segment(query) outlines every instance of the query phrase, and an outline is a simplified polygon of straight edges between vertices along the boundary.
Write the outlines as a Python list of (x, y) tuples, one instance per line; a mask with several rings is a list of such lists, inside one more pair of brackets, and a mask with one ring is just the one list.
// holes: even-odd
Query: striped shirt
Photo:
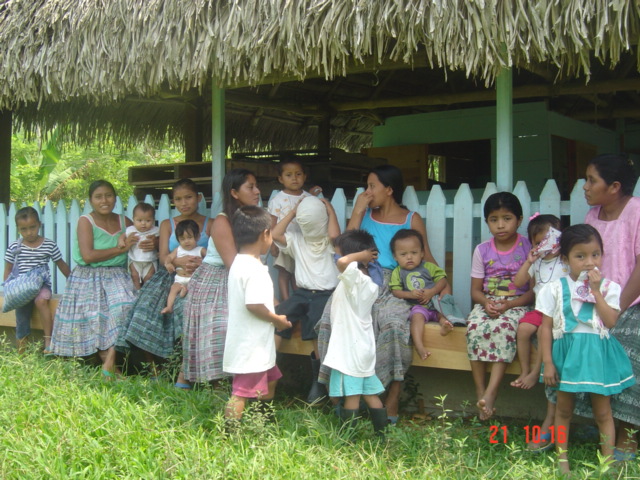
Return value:
[[(48, 265), (49, 260), (56, 262), (62, 259), (61, 253), (57, 245), (51, 240), (44, 238), (42, 243), (37, 247), (30, 247), (22, 243), (19, 255), (19, 275), (23, 274), (41, 265)], [(18, 242), (16, 241), (10, 244), (5, 255), (5, 261), (12, 264), (16, 264), (16, 253), (18, 246)]]

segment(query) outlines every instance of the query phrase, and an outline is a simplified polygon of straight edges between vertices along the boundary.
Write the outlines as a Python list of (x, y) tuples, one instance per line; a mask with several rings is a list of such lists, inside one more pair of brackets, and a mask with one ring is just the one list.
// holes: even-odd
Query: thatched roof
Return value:
[[(184, 95), (203, 94), (206, 99), (211, 82), (228, 88), (317, 77), (331, 79), (357, 71), (373, 72), (419, 65), (441, 70), (445, 76), (457, 70), (488, 86), (503, 66), (550, 65), (557, 67), (557, 78), (589, 76), (596, 63), (613, 67), (637, 45), (640, 32), (640, 13), (637, 1), (612, 0), (174, 0), (0, 0), (0, 108), (16, 110), (20, 122), (45, 124), (53, 118), (72, 120), (85, 113), (87, 124), (73, 127), (87, 132), (124, 111), (117, 104), (133, 97), (156, 97), (168, 92)], [(150, 126), (149, 136), (162, 136), (176, 128), (178, 117), (173, 116), (165, 127)], [(127, 125), (122, 120), (113, 124), (113, 132)], [(307, 121), (306, 128), (309, 139), (316, 136), (308, 127), (316, 123)], [(128, 107), (127, 111), (148, 109), (152, 107)], [(166, 115), (156, 109), (148, 115)], [(297, 133), (304, 140), (304, 130)]]

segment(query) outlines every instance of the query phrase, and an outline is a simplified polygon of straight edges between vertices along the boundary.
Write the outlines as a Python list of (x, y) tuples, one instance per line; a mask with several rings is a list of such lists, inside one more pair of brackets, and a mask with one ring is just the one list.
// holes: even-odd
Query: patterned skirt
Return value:
[(227, 295), (228, 289), (228, 272), (225, 267), (215, 266), (203, 263), (194, 273), (189, 283), (189, 291), (185, 299), (183, 333), (183, 372), (186, 379), (193, 382), (205, 382), (219, 379), (229, 375), (223, 373), (222, 366), (228, 319)]
[(634, 375), (636, 378), (636, 384), (613, 397), (611, 402), (613, 417), (636, 426), (640, 426), (640, 382), (640, 348), (640, 305), (634, 305), (626, 310), (619, 318), (616, 325), (611, 331), (614, 337), (619, 341), (630, 360)]
[(175, 276), (170, 273), (162, 266), (150, 279), (143, 285), (122, 329), (117, 342), (118, 349), (124, 351), (133, 346), (162, 358), (168, 358), (174, 353), (176, 342), (182, 335), (182, 314), (184, 299), (178, 296), (174, 305), (173, 314), (160, 314), (161, 310), (166, 306), (168, 295)]
[[(376, 301), (373, 306), (372, 312), (374, 332), (376, 337), (376, 375), (385, 387), (393, 381), (402, 381), (411, 364), (412, 358), (412, 347), (410, 343), (410, 327), (409, 316), (411, 305), (407, 302), (393, 296), (387, 285), (392, 271), (384, 269), (385, 282)], [(322, 317), (316, 326), (320, 359), (323, 360), (327, 350), (331, 332), (331, 323), (330, 319), (331, 297), (325, 307)], [(320, 370), (319, 382), (329, 385), (331, 369), (322, 365)]]
[(126, 269), (119, 267), (99, 267), (77, 266), (68, 279), (65, 291), (56, 311), (51, 343), (51, 349), (54, 354), (62, 356), (88, 356), (99, 350), (106, 350), (115, 345), (121, 327), (127, 317), (136, 297), (131, 279)]
[[(480, 304), (476, 304), (468, 317), (467, 332), (466, 331), (468, 356), (471, 361), (494, 362), (501, 362), (512, 363), (517, 350), (516, 341), (516, 333), (519, 321), (530, 309), (529, 307), (515, 307), (507, 310), (497, 318), (490, 318)], [(514, 299), (516, 297), (486, 296), (492, 300)]]

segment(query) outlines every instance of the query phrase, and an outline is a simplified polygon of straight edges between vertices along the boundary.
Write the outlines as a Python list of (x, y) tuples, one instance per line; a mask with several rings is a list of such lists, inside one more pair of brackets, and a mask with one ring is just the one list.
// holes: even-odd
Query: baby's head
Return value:
[(271, 216), (267, 210), (258, 206), (248, 205), (240, 208), (235, 212), (232, 218), (232, 230), (234, 238), (238, 251), (242, 251), (243, 247), (253, 245), (260, 241), (260, 254), (266, 254), (272, 244), (271, 229)]
[(34, 241), (38, 239), (41, 224), (39, 218), (38, 212), (33, 207), (23, 207), (16, 212), (15, 219), (17, 229), (19, 233), (25, 241), (30, 242)]
[[(334, 246), (337, 254), (341, 257), (366, 250), (378, 251), (374, 238), (369, 232), (362, 230), (348, 230), (337, 237), (334, 241)], [(359, 264), (359, 268), (362, 270), (364, 266)]]
[(306, 175), (303, 167), (299, 160), (292, 159), (286, 159), (277, 164), (278, 176), (278, 180), (283, 186), (284, 193), (295, 194), (299, 194), (302, 192), (304, 184), (306, 180)]
[(200, 235), (198, 223), (190, 219), (185, 219), (178, 223), (175, 228), (175, 233), (181, 247), (186, 250), (191, 250), (196, 248)]
[(402, 269), (409, 270), (413, 270), (421, 265), (424, 255), (424, 241), (422, 235), (417, 231), (413, 229), (400, 229), (392, 238), (390, 244), (391, 250), (394, 258)]
[(325, 240), (328, 236), (328, 226), (329, 218), (325, 204), (319, 198), (312, 196), (304, 198), (298, 205), (296, 213), (296, 221), (301, 230), (303, 236), (307, 242), (316, 242)]
[[(540, 244), (547, 234), (550, 227), (560, 231), (561, 229), (561, 222), (559, 218), (554, 215), (548, 214), (538, 214), (531, 219), (530, 220), (527, 229), (529, 240), (534, 248)], [(547, 259), (556, 257), (559, 253), (551, 253), (544, 257)]]
[(599, 233), (593, 226), (586, 224), (577, 224), (566, 228), (563, 232), (560, 241), (560, 253), (564, 262), (569, 265), (571, 277), (575, 280), (583, 270), (591, 270), (592, 268), (601, 266), (602, 256), (604, 252), (602, 239)]
[(153, 206), (149, 204), (144, 202), (140, 202), (134, 207), (133, 214), (133, 223), (136, 229), (140, 232), (146, 232), (152, 229), (155, 225), (155, 210)]

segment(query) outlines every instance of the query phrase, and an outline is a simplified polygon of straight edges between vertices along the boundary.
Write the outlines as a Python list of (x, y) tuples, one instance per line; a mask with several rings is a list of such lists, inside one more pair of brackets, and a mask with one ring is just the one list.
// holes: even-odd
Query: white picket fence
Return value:
[[(463, 311), (467, 313), (471, 306), (470, 293), (470, 272), (473, 248), (480, 242), (489, 238), (490, 234), (483, 217), (483, 205), (488, 196), (498, 191), (495, 183), (488, 183), (479, 202), (474, 201), (472, 192), (467, 184), (463, 184), (455, 193), (452, 203), (447, 203), (445, 192), (437, 185), (432, 188), (425, 203), (420, 203), (414, 187), (408, 187), (403, 194), (403, 202), (409, 209), (417, 212), (425, 219), (430, 247), (435, 259), (441, 266), (445, 265), (446, 252), (451, 251), (453, 260), (452, 277), (454, 296)], [(562, 201), (555, 180), (548, 180), (538, 201), (533, 201), (524, 181), (519, 181), (513, 191), (522, 203), (524, 220), (519, 231), (525, 235), (529, 216), (536, 212), (551, 214), (558, 216), (568, 216), (571, 224), (583, 222), (588, 209), (583, 192), (584, 179), (577, 182), (568, 201)], [(90, 211), (89, 201), (85, 203), (82, 211), (78, 200), (72, 200), (69, 204), (61, 200), (55, 208), (49, 201), (42, 207), (37, 203), (32, 206), (41, 214), (42, 235), (55, 241), (61, 250), (63, 257), (73, 269), (74, 263), (71, 258), (71, 245), (75, 242), (77, 221), (80, 216)], [(8, 206), (0, 203), (0, 252), (5, 252), (9, 243), (18, 237), (14, 220), (15, 212), (24, 205), (17, 206), (13, 203)], [(346, 198), (342, 189), (337, 189), (331, 201), (336, 211), (340, 226), (343, 231), (352, 210), (353, 201)], [(169, 197), (163, 194), (157, 206), (156, 219), (159, 223), (175, 213), (171, 208)], [(209, 206), (202, 200), (199, 210), (203, 214), (213, 216), (221, 210), (221, 200), (217, 194)], [(133, 195), (128, 200), (126, 209), (118, 197), (115, 212), (123, 212), (131, 219), (133, 209), (138, 201)], [(54, 294), (63, 292), (66, 282), (64, 276), (56, 270), (53, 279)], [(147, 195), (145, 202), (154, 204), (153, 198)], [(635, 195), (640, 196), (640, 181), (636, 188)], [(363, 190), (358, 188), (356, 198)], [(450, 198), (452, 192), (447, 192)]]

